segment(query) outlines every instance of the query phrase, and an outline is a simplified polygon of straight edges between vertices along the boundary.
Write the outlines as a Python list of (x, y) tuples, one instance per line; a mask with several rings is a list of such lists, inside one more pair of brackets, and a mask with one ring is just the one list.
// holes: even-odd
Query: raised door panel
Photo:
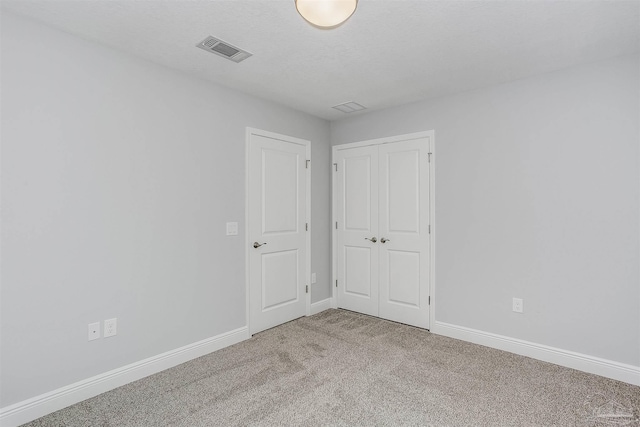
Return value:
[(367, 298), (371, 298), (371, 274), (374, 262), (372, 262), (372, 252), (371, 248), (344, 246), (344, 253), (345, 275), (345, 294)]
[(263, 235), (277, 233), (291, 233), (297, 231), (299, 214), (298, 191), (298, 177), (300, 161), (300, 153), (281, 151), (274, 149), (262, 149), (262, 184), (261, 188), (262, 194), (262, 230)]
[(392, 304), (408, 306), (414, 308), (420, 307), (420, 253), (416, 252), (392, 250), (386, 251), (388, 267), (388, 276), (387, 281), (392, 285), (388, 287), (389, 293), (387, 297), (388, 302)]
[(350, 231), (371, 231), (372, 207), (371, 201), (372, 197), (372, 188), (371, 190), (372, 178), (371, 172), (373, 156), (364, 154), (364, 155), (345, 158), (343, 163), (344, 177), (344, 229)]
[(298, 249), (261, 254), (262, 266), (262, 296), (261, 307), (262, 311), (272, 310), (287, 304), (297, 302), (300, 297), (300, 290), (298, 284), (299, 266)]
[(409, 149), (395, 152), (387, 152), (384, 157), (387, 181), (386, 186), (388, 190), (388, 202), (383, 207), (387, 212), (386, 216), (388, 223), (386, 228), (393, 233), (409, 233), (414, 234), (419, 233), (420, 203), (420, 170), (419, 166), (420, 154), (420, 149)]

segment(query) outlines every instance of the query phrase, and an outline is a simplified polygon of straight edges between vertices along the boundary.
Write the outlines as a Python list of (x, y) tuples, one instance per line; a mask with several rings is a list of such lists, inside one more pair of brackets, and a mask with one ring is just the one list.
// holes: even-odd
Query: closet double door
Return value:
[(408, 134), (407, 139), (397, 138), (391, 141), (366, 145), (362, 143), (335, 147), (334, 156), (335, 169), (334, 193), (336, 232), (336, 281), (338, 307), (429, 329), (430, 231), (429, 217), (430, 209), (430, 136), (417, 137)]

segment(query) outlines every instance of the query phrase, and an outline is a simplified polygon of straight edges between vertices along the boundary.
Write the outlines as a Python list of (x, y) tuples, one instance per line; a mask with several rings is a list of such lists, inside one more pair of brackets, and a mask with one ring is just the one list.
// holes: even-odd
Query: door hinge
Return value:
[(306, 160), (306, 169), (310, 168), (309, 167), (310, 160)]
[(338, 223), (336, 220), (335, 225), (335, 229), (338, 229)]
[(430, 305), (430, 299), (431, 299), (429, 295), (428, 300), (428, 305)]
[(431, 156), (432, 154), (430, 151), (428, 154), (428, 161), (430, 164), (431, 160)]
[(333, 164), (335, 168), (336, 173), (338, 170), (338, 164), (336, 163)]
[(428, 233), (431, 234), (431, 226), (429, 223), (428, 228)]
[(308, 223), (305, 223), (305, 230), (308, 231)]
[(335, 286), (338, 287), (338, 281), (336, 278), (335, 282)]
[(306, 293), (310, 292), (309, 291), (309, 286), (307, 285), (305, 286), (306, 290)]

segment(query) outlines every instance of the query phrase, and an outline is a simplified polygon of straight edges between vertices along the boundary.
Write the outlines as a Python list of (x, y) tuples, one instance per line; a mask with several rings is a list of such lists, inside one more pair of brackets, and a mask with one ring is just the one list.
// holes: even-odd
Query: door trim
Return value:
[(285, 141), (305, 146), (306, 159), (309, 160), (308, 166), (305, 170), (307, 176), (305, 192), (306, 192), (305, 221), (308, 225), (308, 230), (305, 234), (306, 256), (305, 262), (306, 270), (305, 285), (309, 287), (309, 292), (305, 294), (306, 304), (305, 312), (308, 317), (311, 313), (311, 279), (311, 243), (310, 238), (312, 225), (310, 220), (311, 208), (311, 166), (312, 168), (311, 156), (310, 141), (290, 136), (262, 130), (254, 128), (247, 127), (245, 141), (245, 218), (244, 234), (245, 242), (245, 321), (249, 335), (251, 336), (250, 313), (250, 251), (253, 243), (249, 241), (249, 209), (250, 205), (249, 194), (249, 166), (250, 144), (251, 135), (257, 135), (272, 139)]
[(335, 165), (338, 151), (348, 149), (366, 146), (384, 144), (428, 137), (429, 141), (429, 149), (431, 156), (429, 167), (429, 210), (431, 231), (429, 242), (430, 259), (429, 286), (430, 301), (429, 318), (429, 330), (435, 325), (435, 309), (437, 301), (435, 297), (435, 237), (436, 233), (435, 202), (435, 165), (436, 161), (435, 142), (435, 130), (419, 132), (337, 145), (332, 148), (332, 192), (331, 203), (332, 219), (331, 226), (332, 232), (331, 237), (332, 257), (331, 308), (337, 308), (337, 292), (335, 284), (337, 279), (337, 231), (334, 224), (337, 220), (337, 202), (336, 197), (338, 184), (335, 173)]

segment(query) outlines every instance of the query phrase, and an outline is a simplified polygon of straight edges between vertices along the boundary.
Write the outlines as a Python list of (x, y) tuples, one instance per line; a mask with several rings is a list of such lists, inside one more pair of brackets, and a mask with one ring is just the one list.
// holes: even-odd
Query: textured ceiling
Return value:
[[(444, 1), (360, 0), (358, 8), (350, 20), (332, 31), (313, 28), (296, 13), (293, 0), (171, 1), (56, 1), (2, 0), (3, 9), (32, 18), (84, 38), (95, 41), (178, 70), (331, 120), (350, 116), (331, 109), (333, 105), (354, 100), (372, 110), (483, 87), (580, 64), (640, 51), (640, 1)], [(212, 35), (251, 52), (254, 56), (238, 64), (196, 48), (195, 44), (208, 35)]]

